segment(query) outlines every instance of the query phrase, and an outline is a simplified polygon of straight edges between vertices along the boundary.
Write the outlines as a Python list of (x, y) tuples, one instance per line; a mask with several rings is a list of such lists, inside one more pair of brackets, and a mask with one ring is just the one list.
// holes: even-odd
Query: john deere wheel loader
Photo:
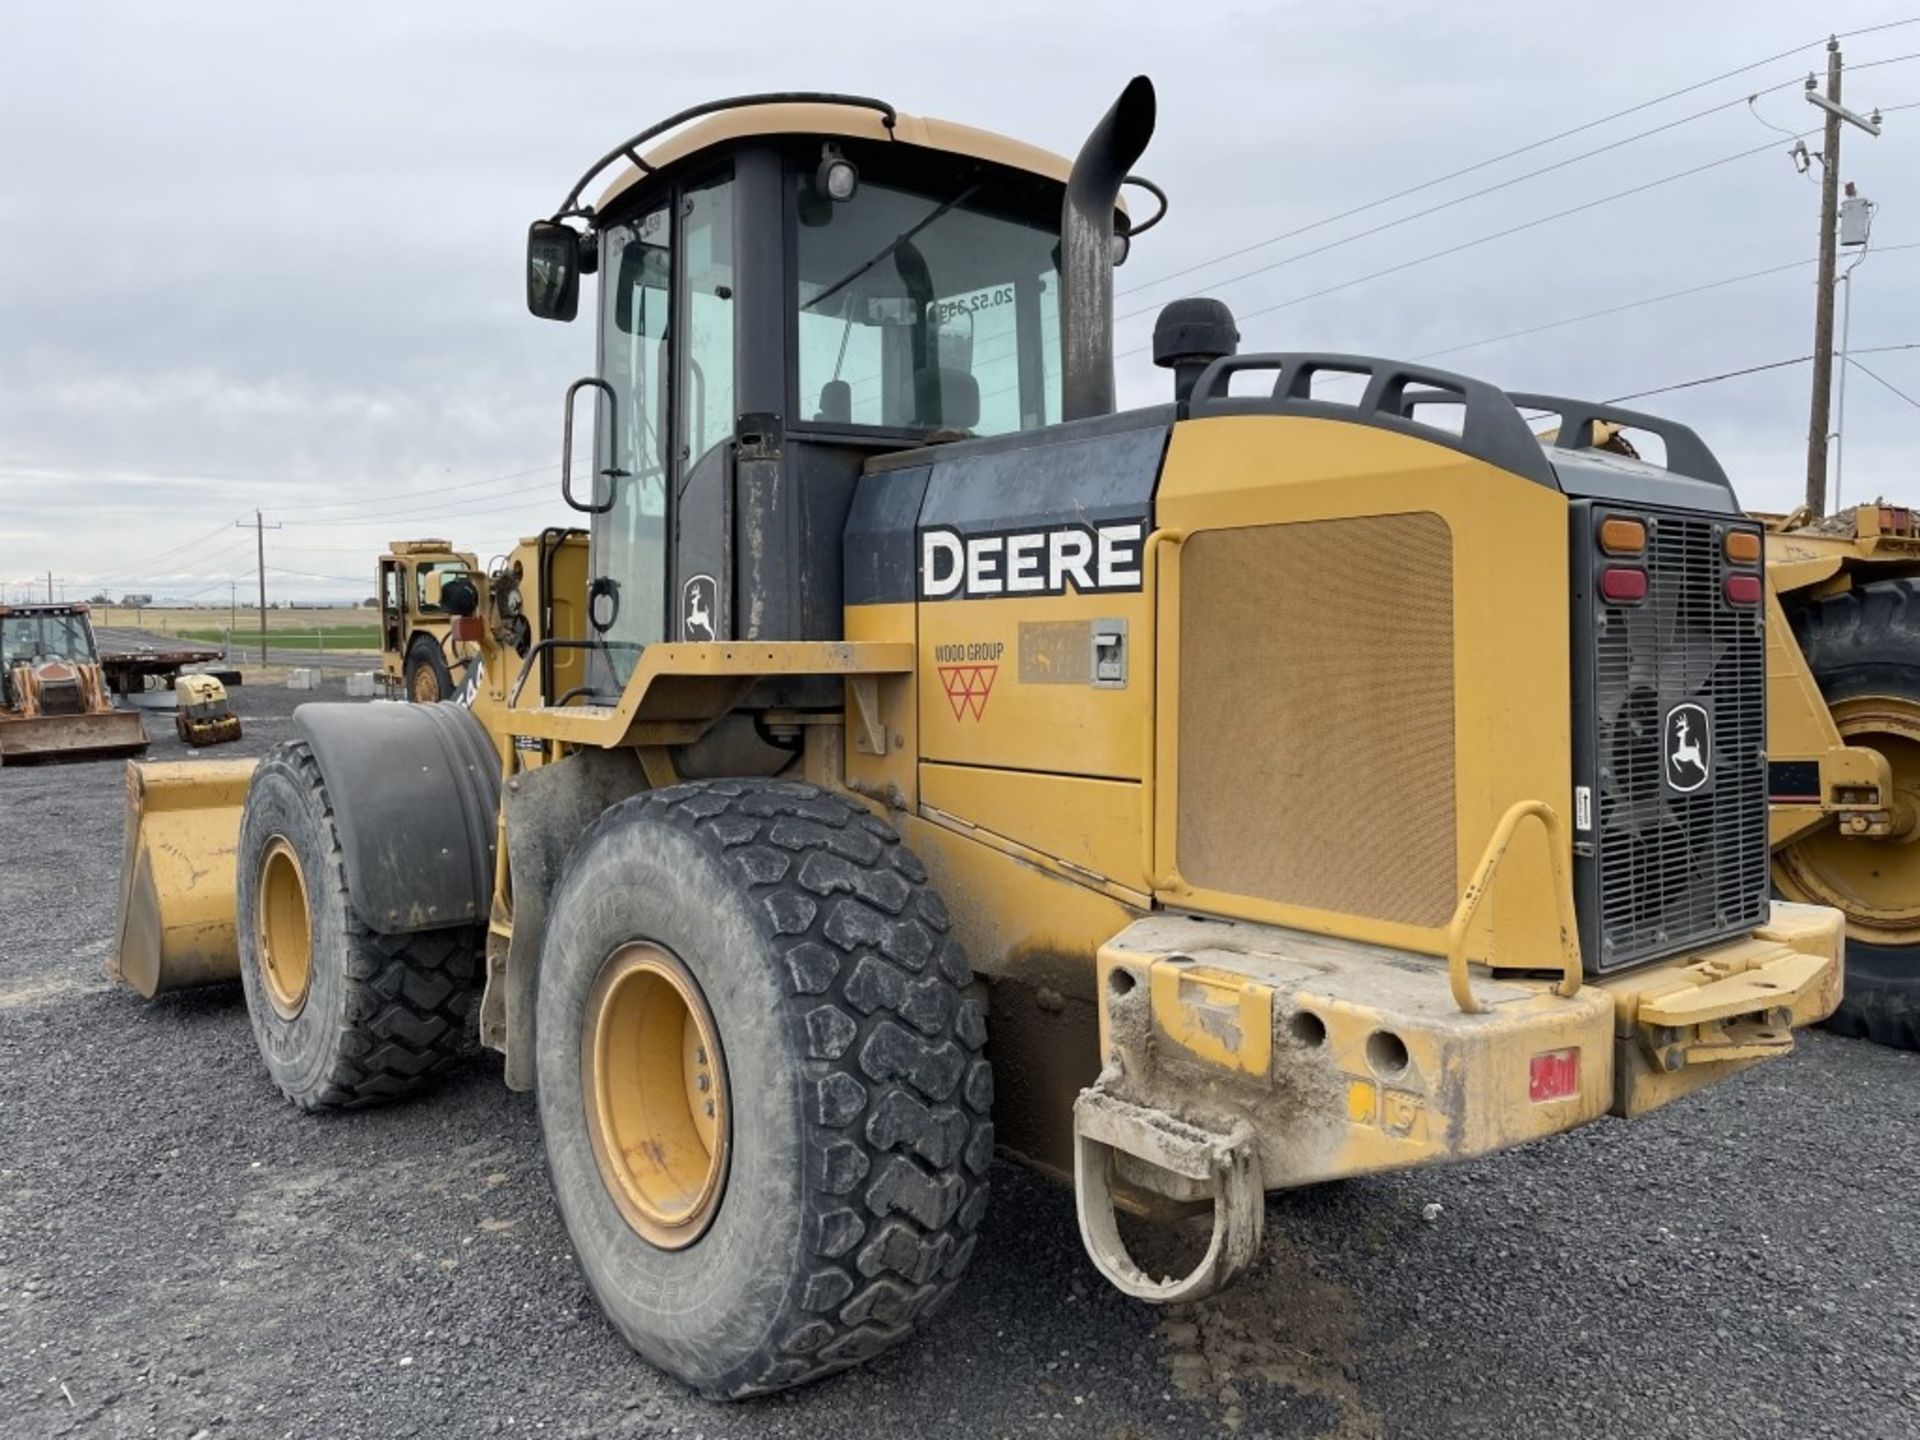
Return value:
[(115, 709), (100, 662), (86, 604), (0, 605), (0, 766), (39, 759), (101, 758), (142, 753), (149, 744), (139, 713)]
[[(1758, 532), (1697, 440), (1665, 469), (1537, 442), (1509, 397), (1473, 379), (1378, 358), (1234, 353), (1232, 318), (1210, 301), (1169, 306), (1154, 345), (1175, 380), (1167, 403), (1115, 412), (1111, 268), (1143, 233), (1118, 196), (1153, 127), (1152, 86), (1135, 79), (1073, 160), (859, 96), (762, 95), (695, 106), (615, 147), (529, 235), (529, 308), (571, 320), (583, 274), (598, 275), (596, 368), (567, 392), (595, 396), (593, 474), (561, 481), (588, 534), (548, 531), (457, 598), (456, 638), (482, 647), (470, 706), (302, 706), (294, 739), (257, 766), (135, 767), (120, 966), (146, 991), (237, 968), (269, 1074), (302, 1109), (355, 1107), (410, 1091), (456, 1053), (471, 1005), (511, 1088), (536, 1090), (556, 1201), (589, 1284), (615, 1327), (648, 1359), (710, 1396), (746, 1396), (810, 1380), (897, 1344), (940, 1305), (975, 1251), (996, 1151), (1072, 1186), (1091, 1263), (1129, 1295), (1166, 1302), (1215, 1292), (1258, 1253), (1267, 1190), (1479, 1155), (1612, 1115), (1634, 1116), (1787, 1051), (1839, 999), (1843, 938), (1835, 911), (1769, 900)], [(1122, 1245), (1115, 1211), (1213, 1217), (1208, 1248), (1186, 1274), (1149, 1273)], [(1357, 405), (1315, 398), (1325, 372), (1365, 379)], [(624, 173), (592, 204), (586, 186), (623, 159)]]

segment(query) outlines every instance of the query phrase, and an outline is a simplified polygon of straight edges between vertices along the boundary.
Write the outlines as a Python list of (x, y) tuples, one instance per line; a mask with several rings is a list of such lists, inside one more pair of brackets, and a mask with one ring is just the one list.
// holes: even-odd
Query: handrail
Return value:
[(1562, 977), (1554, 992), (1568, 999), (1580, 990), (1583, 975), (1578, 936), (1578, 925), (1563, 843), (1563, 823), (1558, 812), (1544, 801), (1518, 801), (1502, 815), (1446, 930), (1450, 990), (1455, 1001), (1464, 1013), (1486, 1013), (1488, 1008), (1473, 996), (1466, 952), (1466, 935), (1521, 822), (1530, 817), (1540, 821), (1546, 840), (1553, 879), (1562, 963)]

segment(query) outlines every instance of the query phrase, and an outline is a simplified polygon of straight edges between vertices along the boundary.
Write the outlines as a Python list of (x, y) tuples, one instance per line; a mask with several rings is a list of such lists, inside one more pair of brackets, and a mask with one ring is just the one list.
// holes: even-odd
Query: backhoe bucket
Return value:
[(0, 766), (42, 759), (138, 754), (148, 746), (148, 739), (139, 713), (115, 710), (97, 713), (13, 718), (0, 717)]
[(256, 761), (251, 760), (133, 763), (127, 765), (125, 851), (116, 946), (109, 971), (147, 999), (168, 991), (237, 978), (236, 903), (236, 847), (244, 803)]

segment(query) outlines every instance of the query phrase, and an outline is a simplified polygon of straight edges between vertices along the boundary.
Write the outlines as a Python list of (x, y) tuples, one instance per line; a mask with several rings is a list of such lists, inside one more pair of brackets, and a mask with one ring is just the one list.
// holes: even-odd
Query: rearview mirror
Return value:
[(527, 304), (531, 313), (540, 318), (563, 321), (573, 321), (577, 312), (580, 270), (579, 235), (572, 228), (554, 221), (535, 221), (529, 228), (527, 254)]

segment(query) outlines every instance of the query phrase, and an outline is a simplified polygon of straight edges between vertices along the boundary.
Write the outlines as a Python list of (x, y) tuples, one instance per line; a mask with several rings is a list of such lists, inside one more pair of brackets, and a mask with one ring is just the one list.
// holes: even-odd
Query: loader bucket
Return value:
[(256, 761), (129, 763), (126, 768), (126, 831), (116, 948), (109, 972), (148, 999), (167, 991), (237, 978), (236, 903), (236, 847), (244, 802)]
[(0, 719), (0, 766), (41, 759), (60, 759), (133, 754), (146, 750), (148, 739), (139, 713), (117, 710), (96, 713)]

